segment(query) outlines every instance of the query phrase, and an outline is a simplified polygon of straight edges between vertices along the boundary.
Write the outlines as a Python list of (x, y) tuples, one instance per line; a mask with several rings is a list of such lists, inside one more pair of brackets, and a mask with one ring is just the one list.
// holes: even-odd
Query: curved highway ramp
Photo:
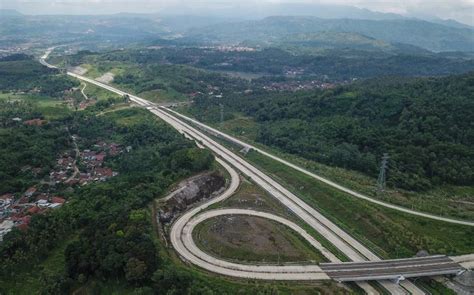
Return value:
[[(426, 294), (420, 288), (404, 278), (445, 274), (456, 274), (474, 266), (474, 257), (467, 255), (461, 257), (433, 256), (422, 258), (415, 258), (392, 260), (382, 260), (378, 256), (316, 210), (305, 203), (283, 186), (249, 163), (204, 134), (178, 118), (178, 115), (170, 113), (148, 101), (92, 79), (69, 72), (67, 74), (121, 95), (128, 95), (130, 100), (141, 106), (146, 108), (186, 136), (195, 140), (200, 145), (208, 148), (218, 156), (218, 160), (229, 172), (233, 180), (229, 188), (218, 197), (185, 213), (173, 224), (171, 238), (176, 249), (183, 258), (203, 268), (223, 275), (271, 280), (308, 280), (333, 279), (339, 281), (355, 281), (368, 295), (380, 293), (365, 281), (370, 280), (376, 280), (389, 294)], [(192, 238), (192, 227), (202, 218), (206, 217), (200, 210), (231, 196), (239, 184), (237, 172), (233, 168), (250, 178), (303, 220), (311, 227), (354, 262), (342, 263), (328, 251), (321, 251), (333, 263), (317, 265), (285, 265), (281, 266), (257, 265), (248, 265), (232, 263), (208, 255), (197, 248)], [(216, 214), (234, 214), (237, 212), (225, 212), (218, 210)], [(315, 247), (321, 250), (318, 242), (310, 239)], [(40, 60), (44, 65), (55, 68), (44, 61), (45, 56)], [(265, 216), (272, 220), (278, 216)], [(264, 214), (261, 212), (251, 212), (251, 214)], [(291, 223), (281, 221), (291, 227)], [(249, 212), (238, 212), (244, 214), (249, 214)], [(302, 232), (304, 238), (306, 234)]]

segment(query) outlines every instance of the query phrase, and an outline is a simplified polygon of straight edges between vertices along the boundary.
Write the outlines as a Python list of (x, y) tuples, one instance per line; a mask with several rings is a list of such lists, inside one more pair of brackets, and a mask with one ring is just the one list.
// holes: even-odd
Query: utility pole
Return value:
[(382, 159), (380, 170), (377, 182), (379, 192), (380, 191), (384, 191), (385, 187), (386, 187), (386, 171), (388, 167), (388, 163), (389, 157), (387, 153), (384, 153)]
[(220, 107), (220, 123), (222, 124), (224, 120), (224, 106), (221, 102)]
[(64, 68), (61, 70), (65, 73), (67, 73), (69, 65), (69, 61), (68, 57), (66, 57), (64, 63)]

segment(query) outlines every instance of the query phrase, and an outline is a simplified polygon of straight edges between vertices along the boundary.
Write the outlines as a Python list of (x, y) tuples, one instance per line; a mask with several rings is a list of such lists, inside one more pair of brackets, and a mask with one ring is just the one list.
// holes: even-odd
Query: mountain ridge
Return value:
[(393, 43), (403, 43), (416, 46), (436, 52), (447, 51), (474, 51), (474, 30), (466, 28), (456, 28), (421, 20), (409, 20), (405, 19), (389, 20), (380, 20), (334, 19), (325, 19), (308, 16), (273, 16), (259, 20), (223, 23), (190, 30), (186, 33), (187, 37), (228, 42), (237, 42), (247, 40), (274, 40), (290, 34), (307, 33), (314, 33), (324, 31), (347, 32), (358, 33), (370, 37)]

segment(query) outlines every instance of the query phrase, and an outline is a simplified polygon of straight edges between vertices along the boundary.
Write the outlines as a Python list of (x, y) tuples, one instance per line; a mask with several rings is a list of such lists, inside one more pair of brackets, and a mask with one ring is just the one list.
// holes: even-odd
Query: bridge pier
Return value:
[(405, 280), (406, 279), (403, 275), (399, 275), (395, 280), (394, 278), (394, 282), (397, 284), (400, 284), (400, 282)]

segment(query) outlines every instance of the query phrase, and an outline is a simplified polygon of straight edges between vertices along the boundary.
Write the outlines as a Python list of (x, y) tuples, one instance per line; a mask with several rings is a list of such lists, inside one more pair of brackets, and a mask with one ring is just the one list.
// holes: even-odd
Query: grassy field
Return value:
[(412, 216), (359, 200), (319, 182), (302, 173), (291, 170), (282, 164), (254, 152), (248, 154), (247, 159), (268, 173), (274, 178), (294, 192), (310, 205), (319, 210), (326, 216), (364, 243), (381, 256), (385, 258), (397, 258), (414, 256), (420, 250), (426, 250), (432, 254), (446, 254), (453, 255), (457, 254), (470, 253), (474, 247), (474, 228), (466, 226), (453, 225)]
[(325, 261), (324, 257), (313, 248), (295, 232), (285, 226), (272, 221), (257, 217), (243, 216), (221, 216), (204, 221), (197, 226), (193, 234), (198, 247), (213, 256), (223, 258), (227, 260), (237, 261), (247, 263), (256, 262), (273, 263), (296, 262), (305, 263)]
[[(210, 125), (222, 131), (237, 137), (264, 150), (307, 169), (310, 171), (336, 182), (349, 188), (377, 199), (408, 208), (439, 215), (468, 220), (474, 220), (474, 187), (447, 185), (423, 192), (413, 192), (399, 189), (389, 188), (385, 191), (381, 193), (377, 191), (377, 180), (362, 173), (355, 171), (326, 165), (284, 152), (280, 150), (260, 144), (255, 141), (259, 128), (258, 123), (251, 118), (236, 113), (232, 119), (219, 123)], [(188, 115), (190, 114), (185, 107), (180, 107), (178, 111)]]
[[(143, 69), (137, 66), (138, 65), (116, 62), (97, 61), (94, 63), (81, 64), (80, 66), (88, 71), (84, 74), (91, 78), (96, 79), (109, 72), (116, 76), (127, 73), (140, 77), (144, 75)], [(122, 90), (135, 94), (146, 99), (157, 103), (178, 102), (186, 100), (185, 96), (171, 88), (150, 90), (141, 92), (136, 92), (134, 88), (129, 85), (116, 83), (112, 80), (111, 84)], [(169, 79), (165, 77), (155, 76), (152, 83), (164, 85), (168, 85), (170, 83)], [(99, 93), (97, 97), (103, 97), (105, 93)], [(101, 89), (101, 92), (108, 92), (105, 90)]]
[(325, 248), (329, 250), (342, 261), (349, 261), (347, 257), (330, 243), (329, 241), (297, 216), (264, 190), (246, 178), (241, 177), (241, 184), (235, 194), (221, 203), (214, 204), (208, 208), (209, 210), (219, 208), (233, 208), (250, 209), (272, 213), (283, 217), (297, 224), (322, 244)]
[(87, 83), (87, 87), (85, 88), (84, 92), (90, 99), (94, 99), (99, 101), (102, 100), (106, 100), (110, 98), (114, 99), (116, 98), (120, 98), (120, 96), (114, 93), (89, 83)]
[[(285, 282), (271, 281), (273, 282), (245, 279), (237, 279), (221, 276), (204, 271), (190, 264), (184, 262), (177, 256), (175, 251), (171, 247), (165, 247), (158, 235), (154, 235), (157, 243), (160, 255), (164, 259), (163, 263), (169, 265), (177, 271), (185, 273), (196, 280), (212, 285), (221, 290), (222, 294), (265, 294), (272, 295), (276, 294), (283, 295), (295, 295), (348, 294), (362, 294), (361, 290), (354, 286), (345, 285), (332, 281), (298, 282)], [(255, 292), (258, 287), (259, 293)]]
[(0, 100), (22, 100), (36, 103), (39, 107), (51, 107), (60, 106), (65, 104), (65, 102), (66, 101), (55, 98), (53, 98), (46, 96), (31, 94), (27, 94), (7, 93), (0, 93)]
[(71, 110), (68, 106), (66, 101), (51, 97), (33, 94), (27, 94), (5, 93), (0, 93), (0, 100), (21, 100), (33, 103), (38, 106), (39, 111), (42, 113), (47, 120), (52, 120), (61, 118), (69, 114)]
[(257, 124), (252, 118), (239, 114), (235, 114), (233, 119), (227, 120), (219, 124), (218, 128), (223, 131), (230, 134), (235, 134), (254, 141), (257, 137), (258, 131)]
[[(141, 97), (156, 103), (162, 103), (179, 102), (186, 101), (187, 99), (184, 95), (172, 89), (167, 89), (169, 90), (154, 90), (142, 92), (138, 94)], [(121, 84), (116, 86), (121, 87)]]
[[(196, 241), (200, 248), (216, 256), (231, 260), (250, 262), (260, 261), (273, 262), (291, 262), (326, 261), (323, 256), (297, 234), (285, 226), (272, 221), (254, 217), (235, 216), (230, 218), (226, 216), (216, 217), (202, 223), (197, 226), (194, 233)], [(236, 208), (249, 209), (268, 212), (284, 217), (297, 223), (301, 222), (294, 215), (260, 188), (246, 179), (243, 179), (238, 191), (232, 196), (223, 202), (211, 207), (212, 209), (219, 208)]]
[(120, 125), (128, 127), (132, 127), (145, 121), (150, 120), (154, 120), (156, 119), (152, 114), (145, 110), (141, 108), (124, 108), (104, 113), (104, 117), (105, 116), (113, 120)]
[(221, 203), (215, 204), (217, 206), (211, 208), (219, 207), (228, 208), (238, 208), (269, 212), (286, 218), (294, 221), (295, 215), (280, 203), (275, 201), (273, 197), (268, 195), (268, 193), (244, 177), (236, 193)]

